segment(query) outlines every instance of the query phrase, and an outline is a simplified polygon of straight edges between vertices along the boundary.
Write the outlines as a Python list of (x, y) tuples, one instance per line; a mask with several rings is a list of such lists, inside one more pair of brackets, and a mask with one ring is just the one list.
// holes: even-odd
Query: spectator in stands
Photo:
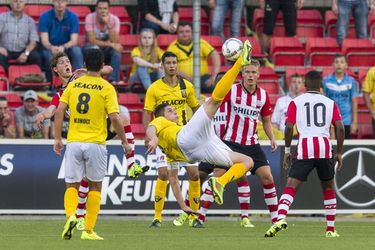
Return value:
[[(341, 47), (343, 39), (346, 38), (351, 13), (353, 13), (355, 23), (356, 35), (357, 38), (367, 38), (367, 26), (368, 10), (369, 6), (367, 0), (332, 0), (332, 10), (338, 17), (336, 25), (336, 31), (337, 29), (336, 37), (338, 45)], [(375, 9), (375, 0), (369, 0), (372, 11)]]
[[(180, 22), (177, 29), (177, 40), (170, 45), (167, 50), (177, 55), (179, 63), (179, 75), (191, 82), (193, 82), (193, 42), (192, 25), (187, 22)], [(219, 53), (206, 41), (200, 38), (200, 59), (201, 91), (204, 93), (211, 93), (214, 88), (214, 84), (216, 76), (220, 72), (221, 61)], [(210, 76), (208, 69), (208, 60), (210, 60), (212, 64), (212, 71)]]
[(363, 86), (362, 89), (366, 105), (368, 108), (372, 117), (373, 137), (375, 140), (375, 66), (371, 68), (368, 70), (365, 81)]
[(120, 21), (118, 17), (114, 15), (109, 13), (110, 1), (108, 0), (98, 0), (96, 4), (96, 11), (86, 16), (85, 23), (85, 29), (87, 36), (89, 45), (84, 49), (96, 47), (101, 49), (105, 57), (105, 63), (111, 65), (114, 71), (109, 75), (108, 80), (110, 82), (120, 82), (120, 69), (121, 53), (123, 50), (123, 48), (119, 41), (120, 27)]
[(226, 14), (229, 8), (231, 12), (230, 35), (232, 37), (236, 37), (240, 36), (240, 29), (241, 21), (245, 0), (208, 0), (208, 6), (213, 9), (212, 30), (212, 34), (222, 37), (224, 40), (223, 27), (224, 23)]
[(37, 94), (34, 90), (29, 90), (24, 93), (23, 100), (24, 105), (16, 109), (15, 113), (17, 132), (19, 138), (41, 138), (48, 139), (49, 137), (50, 120), (45, 120), (41, 130), (40, 131), (35, 122), (37, 114), (44, 110), (44, 108), (38, 106), (38, 99)]
[(148, 28), (144, 29), (140, 32), (139, 46), (132, 50), (131, 55), (133, 63), (130, 75), (130, 83), (141, 82), (146, 91), (151, 84), (151, 83), (161, 78), (162, 77), (162, 73), (161, 58), (164, 52), (158, 47), (155, 34), (153, 30)]
[(304, 84), (302, 76), (298, 74), (294, 74), (290, 77), (289, 82), (289, 90), (288, 94), (284, 96), (277, 99), (273, 114), (271, 119), (273, 126), (279, 130), (284, 134), (285, 126), (285, 122), (287, 110), (289, 105), (293, 98), (294, 98), (304, 92)]
[(23, 12), (25, 4), (23, 0), (12, 0), (11, 5), (11, 11), (0, 14), (0, 64), (7, 72), (9, 65), (7, 60), (16, 60), (16, 63), (24, 63), (41, 65), (41, 57), (38, 51), (35, 50), (36, 44), (39, 40), (34, 20)]
[(296, 35), (296, 31), (297, 9), (301, 9), (305, 0), (259, 0), (260, 8), (264, 10), (264, 24), (263, 33), (261, 37), (261, 41), (262, 49), (263, 53), (268, 53), (270, 46), (270, 38), (273, 34), (273, 31), (276, 23), (279, 10), (281, 10), (283, 13), (284, 24), (287, 36), (292, 37)]
[(0, 97), (0, 138), (16, 138), (15, 122), (13, 113), (9, 110), (7, 99), (4, 97)]
[(83, 57), (81, 48), (77, 46), (79, 25), (78, 18), (76, 14), (66, 8), (68, 0), (52, 0), (54, 8), (42, 14), (39, 21), (39, 29), (42, 46), (41, 51), (44, 63), (44, 69), (46, 73), (47, 80), (51, 82), (52, 80), (52, 72), (50, 68), (50, 62), (53, 55), (59, 52), (63, 52), (67, 53), (72, 63), (74, 69), (78, 69), (83, 67)]
[(168, 34), (168, 33), (172, 34), (176, 33), (177, 27), (179, 20), (178, 8), (176, 0), (167, 0), (169, 1), (161, 0), (139, 0), (138, 3), (139, 11), (141, 15), (141, 29), (148, 28), (153, 29), (156, 34)]
[(342, 117), (342, 119), (345, 129), (345, 139), (350, 139), (352, 134), (357, 133), (357, 102), (356, 98), (359, 94), (358, 93), (357, 83), (354, 78), (345, 73), (348, 66), (345, 56), (341, 54), (337, 54), (334, 59), (333, 65), (334, 67), (334, 72), (323, 79), (323, 89), (327, 97), (335, 101), (337, 104)]

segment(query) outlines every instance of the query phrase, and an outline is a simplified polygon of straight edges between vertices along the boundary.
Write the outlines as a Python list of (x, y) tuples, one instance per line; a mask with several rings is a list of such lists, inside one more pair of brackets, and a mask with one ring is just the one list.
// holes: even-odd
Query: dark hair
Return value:
[(320, 88), (322, 85), (322, 77), (320, 72), (313, 70), (314, 71), (309, 71), (305, 76), (305, 84), (308, 89), (316, 89), (314, 90), (320, 89)]
[(345, 60), (346, 62), (347, 60), (344, 54), (338, 53), (336, 55), (335, 53), (334, 59), (335, 61), (338, 57), (339, 58), (343, 57)]
[(296, 78), (302, 78), (302, 76), (300, 74), (296, 73), (295, 73), (291, 75), (289, 79)]
[(192, 24), (190, 22), (186, 21), (182, 21), (178, 23), (177, 30), (179, 27), (188, 26), (192, 29), (193, 29)]
[(54, 55), (50, 62), (50, 67), (56, 76), (57, 74), (58, 73), (54, 72), (53, 68), (57, 66), (58, 60), (62, 57), (68, 57), (68, 55), (64, 52), (58, 52), (58, 53)]
[(162, 103), (155, 107), (154, 112), (155, 119), (156, 118), (162, 116), (164, 116), (164, 112), (166, 107), (171, 106), (167, 103)]
[(103, 66), (104, 61), (104, 57), (103, 53), (100, 49), (94, 48), (90, 48), (92, 49), (87, 49), (84, 54), (84, 60), (87, 70), (90, 71), (99, 72)]
[(161, 59), (162, 63), (164, 63), (165, 59), (165, 58), (170, 57), (174, 57), (178, 59), (176, 55), (177, 54), (172, 53), (174, 52), (167, 51), (165, 52), (164, 52)]
[(96, 8), (100, 2), (103, 2), (108, 3), (108, 6), (111, 6), (110, 1), (111, 0), (97, 0), (96, 4)]
[(4, 96), (0, 96), (0, 101), (7, 101), (7, 98)]

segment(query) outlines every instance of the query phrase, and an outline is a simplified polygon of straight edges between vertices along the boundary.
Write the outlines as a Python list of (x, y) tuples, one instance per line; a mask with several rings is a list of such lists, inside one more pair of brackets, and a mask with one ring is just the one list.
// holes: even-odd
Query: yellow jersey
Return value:
[(163, 103), (167, 103), (173, 107), (176, 111), (179, 117), (179, 124), (184, 125), (186, 124), (190, 117), (188, 117), (187, 112), (187, 105), (191, 108), (196, 108), (199, 104), (197, 100), (193, 84), (185, 79), (184, 80), (186, 87), (186, 97), (183, 96), (181, 91), (180, 84), (178, 84), (174, 87), (169, 86), (168, 84), (164, 82), (163, 78), (156, 81), (148, 88), (146, 93), (145, 100), (144, 109), (148, 111), (153, 112), (155, 107)]
[(107, 114), (119, 112), (117, 97), (114, 87), (109, 82), (98, 76), (90, 76), (86, 75), (79, 78), (74, 81), (69, 83), (60, 99), (60, 102), (64, 102), (69, 106), (70, 114), (70, 120), (67, 141), (70, 142), (90, 142), (100, 144), (104, 144), (107, 136), (107, 125), (106, 120)]
[[(142, 54), (139, 47), (135, 47), (131, 52), (131, 57), (139, 57), (149, 62), (151, 61), (151, 54), (147, 54), (145, 59), (143, 56), (142, 58)], [(164, 51), (158, 47), (157, 46), (156, 50), (158, 62), (160, 62)], [(137, 65), (134, 63), (133, 62), (130, 74), (131, 77), (136, 71)], [(150, 67), (149, 69), (149, 73), (151, 73), (153, 71)]]
[[(178, 61), (178, 68), (181, 72), (185, 73), (190, 76), (193, 76), (193, 42), (188, 45), (182, 45), (176, 40), (168, 47), (167, 51), (170, 51), (177, 55)], [(200, 39), (200, 70), (201, 68), (200, 75), (202, 76), (208, 74), (208, 64), (207, 59), (214, 49), (206, 40)]]
[(372, 94), (372, 98), (373, 108), (375, 110), (375, 73), (375, 67), (371, 67), (367, 73), (364, 84), (362, 88), (362, 91), (367, 93)]
[(188, 162), (188, 161), (183, 154), (177, 144), (177, 136), (178, 132), (182, 129), (182, 126), (178, 125), (175, 123), (166, 119), (165, 117), (158, 117), (151, 122), (148, 126), (154, 126), (156, 129), (156, 133), (159, 141), (158, 144), (162, 151), (167, 157), (167, 161), (170, 162), (179, 161)]

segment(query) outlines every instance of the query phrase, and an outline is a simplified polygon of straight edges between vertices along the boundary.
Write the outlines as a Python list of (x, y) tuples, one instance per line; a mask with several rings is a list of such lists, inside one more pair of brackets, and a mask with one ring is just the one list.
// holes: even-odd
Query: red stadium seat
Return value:
[(358, 72), (358, 82), (361, 89), (363, 85), (368, 71), (370, 69), (368, 68), (360, 68)]
[(90, 8), (86, 6), (68, 6), (67, 8), (73, 12), (77, 15), (80, 23), (86, 22), (85, 21), (86, 16), (90, 14), (91, 12)]
[(166, 50), (170, 44), (176, 40), (177, 39), (176, 35), (168, 34), (161, 34), (157, 36), (157, 41), (158, 45), (161, 49)]
[(130, 119), (132, 124), (135, 123), (142, 123), (142, 115), (143, 113), (140, 109), (139, 111), (135, 110), (134, 111), (130, 111)]
[(367, 112), (368, 110), (368, 109), (363, 96), (359, 96), (355, 98), (357, 101), (358, 107), (358, 111), (360, 111)]
[(340, 49), (338, 46), (336, 39), (332, 38), (307, 38), (306, 43), (306, 55), (307, 55), (309, 59), (309, 63), (313, 66), (328, 66), (332, 65), (332, 64), (335, 54), (340, 53)]
[(27, 4), (24, 8), (24, 12), (31, 17), (37, 22), (38, 22), (41, 15), (45, 12), (53, 8), (52, 7), (51, 5), (41, 5), (35, 4), (37, 5), (31, 4)]
[[(179, 17), (179, 21), (186, 21), (192, 23), (193, 23), (193, 8), (189, 7), (181, 7), (179, 8), (178, 9)], [(204, 35), (209, 35), (210, 33), (210, 26), (208, 17), (206, 11), (203, 9), (202, 8), (200, 13), (201, 21), (201, 34)]]
[(14, 89), (15, 88), (39, 89), (51, 86), (49, 82), (35, 83), (15, 82), (16, 78), (26, 74), (41, 74), (42, 72), (39, 66), (37, 65), (11, 65), (8, 69), (10, 87), (11, 85)]
[(277, 100), (280, 96), (277, 94), (269, 94), (270, 99), (270, 103), (272, 108), (273, 109), (275, 105)]
[(375, 59), (375, 47), (372, 43), (370, 39), (363, 39), (347, 38), (349, 39), (344, 39), (342, 45), (342, 51), (346, 56), (348, 61), (348, 65), (350, 66), (363, 67), (369, 67), (374, 65)]
[(273, 63), (279, 66), (303, 66), (305, 61), (305, 50), (302, 44), (297, 37), (271, 37), (270, 53), (273, 59)]
[(244, 41), (249, 40), (252, 45), (253, 49), (251, 55), (252, 57), (257, 58), (261, 58), (267, 56), (264, 54), (262, 54), (261, 49), (260, 43), (256, 37), (249, 37), (243, 36), (241, 37), (235, 37), (243, 42), (246, 42)]
[[(323, 67), (322, 70), (322, 76), (323, 78), (330, 74), (334, 73), (334, 69), (333, 66), (328, 66), (330, 67)], [(347, 74), (357, 80), (357, 76), (356, 76), (355, 72), (353, 72), (349, 67), (346, 71)]]
[(210, 36), (202, 35), (201, 38), (206, 41), (219, 52), (221, 53), (222, 49), (222, 46), (223, 42), (221, 38), (222, 37), (216, 36)]
[(260, 67), (260, 76), (257, 82), (259, 87), (260, 86), (268, 92), (268, 94), (278, 94), (279, 92), (279, 84), (278, 82), (279, 78), (272, 68), (268, 67)]
[(9, 11), (9, 10), (8, 6), (0, 6), (0, 13), (1, 13)]
[(139, 35), (134, 35), (128, 34), (130, 35), (120, 35), (119, 39), (120, 41), (121, 46), (122, 45), (124, 49), (122, 53), (121, 62), (121, 64), (127, 66), (125, 67), (129, 68), (133, 62), (131, 56), (131, 52), (134, 48), (138, 46), (139, 40)]
[(145, 132), (144, 127), (142, 123), (132, 123), (131, 125), (133, 134), (136, 140), (137, 139), (144, 139), (145, 137)]
[(369, 12), (368, 17), (368, 23), (369, 31), (369, 35), (371, 38), (375, 38), (375, 12)]
[[(337, 15), (334, 14), (333, 11), (329, 10), (325, 12), (325, 25), (327, 34), (329, 37), (336, 38), (336, 31)], [(347, 38), (354, 38), (355, 36), (354, 19), (352, 15), (350, 17), (350, 21), (349, 28), (347, 32)]]
[(23, 103), (21, 98), (17, 93), (13, 92), (0, 92), (0, 96), (6, 98), (8, 102), (9, 108), (14, 109), (19, 107), (22, 106)]
[(6, 72), (5, 72), (4, 68), (0, 65), (0, 91), (5, 91), (9, 90), (9, 83)]
[(131, 34), (132, 30), (133, 30), (132, 21), (132, 20), (128, 13), (126, 8), (123, 6), (111, 6), (109, 10), (109, 12), (117, 16), (120, 20), (121, 29), (120, 30), (120, 34)]
[(129, 110), (129, 111), (134, 110), (142, 110), (143, 108), (143, 104), (142, 104), (138, 95), (134, 93), (119, 93), (119, 99), (118, 97), (119, 104), (126, 106)]

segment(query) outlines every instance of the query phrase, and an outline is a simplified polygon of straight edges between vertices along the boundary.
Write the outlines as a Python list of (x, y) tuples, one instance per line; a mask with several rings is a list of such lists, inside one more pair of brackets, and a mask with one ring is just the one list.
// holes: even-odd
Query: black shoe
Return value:
[(149, 228), (160, 228), (161, 227), (161, 223), (158, 219), (154, 219), (150, 225)]
[(195, 228), (204, 228), (204, 224), (197, 218), (195, 219), (194, 220), (192, 224), (192, 227)]

